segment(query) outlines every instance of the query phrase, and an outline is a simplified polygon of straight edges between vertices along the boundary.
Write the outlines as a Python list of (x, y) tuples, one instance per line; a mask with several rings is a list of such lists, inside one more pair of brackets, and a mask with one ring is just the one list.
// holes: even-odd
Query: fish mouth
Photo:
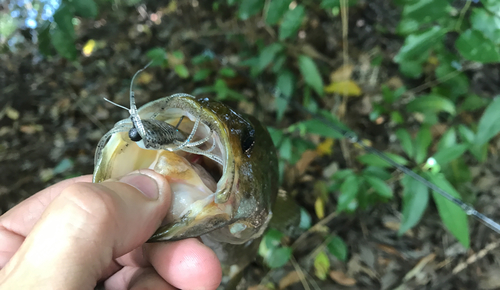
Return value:
[[(172, 196), (172, 204), (161, 225), (148, 242), (154, 242), (180, 239), (199, 236), (218, 229), (230, 223), (235, 207), (235, 200), (232, 194), (221, 199), (221, 192), (231, 192), (237, 175), (230, 164), (234, 163), (226, 131), (219, 129), (214, 131), (215, 125), (221, 122), (206, 120), (200, 122), (190, 143), (209, 137), (207, 141), (197, 146), (199, 150), (215, 155), (218, 162), (207, 156), (181, 150), (175, 150), (175, 146), (161, 150), (153, 150), (144, 148), (141, 142), (133, 142), (128, 135), (128, 130), (132, 127), (132, 123), (125, 120), (120, 122), (107, 134), (103, 137), (105, 145), (97, 154), (94, 172), (94, 182), (99, 182), (112, 178), (118, 178), (139, 169), (150, 169), (165, 176), (171, 186)], [(165, 109), (165, 113), (154, 118), (177, 127), (185, 136), (189, 136), (195, 125), (196, 117), (187, 110), (176, 108)], [(114, 129), (119, 125), (122, 130)], [(179, 119), (184, 117), (179, 125)]]

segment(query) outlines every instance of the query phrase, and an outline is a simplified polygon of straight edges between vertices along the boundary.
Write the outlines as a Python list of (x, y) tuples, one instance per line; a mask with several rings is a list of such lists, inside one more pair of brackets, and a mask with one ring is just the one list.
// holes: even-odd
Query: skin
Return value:
[(171, 197), (170, 187), (164, 177), (150, 170), (139, 170), (117, 180), (111, 180), (96, 184), (91, 183), (92, 176), (84, 176), (64, 181), (39, 192), (21, 203), (0, 217), (0, 289), (93, 289), (98, 281), (104, 282), (106, 289), (216, 289), (221, 280), (221, 267), (214, 252), (193, 237), (182, 241), (145, 244), (160, 224), (165, 212), (169, 210)]

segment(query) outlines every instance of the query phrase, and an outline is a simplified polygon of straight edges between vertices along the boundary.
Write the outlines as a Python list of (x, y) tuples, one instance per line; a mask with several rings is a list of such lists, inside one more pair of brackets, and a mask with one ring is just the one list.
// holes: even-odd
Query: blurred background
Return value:
[(500, 289), (499, 236), (466, 215), (460, 209), (399, 172), (385, 162), (342, 139), (340, 134), (323, 122), (291, 105), (297, 104), (338, 124), (342, 123), (360, 136), (364, 143), (377, 148), (494, 219), (500, 220), (499, 176), (500, 86), (500, 2), (493, 0), (476, 1), (428, 0), (303, 0), (142, 1), (138, 0), (1, 0), (0, 13), (0, 214), (46, 186), (67, 178), (92, 173), (94, 151), (99, 138), (128, 113), (103, 101), (103, 97), (128, 107), (130, 82), (134, 73), (153, 59), (153, 64), (137, 78), (134, 89), (138, 105), (176, 93), (187, 93), (217, 99), (240, 112), (254, 115), (269, 128), (280, 157), (280, 185), (292, 198), (287, 210), (297, 211), (293, 227), (276, 223), (266, 232), (256, 260), (245, 272), (245, 289)]

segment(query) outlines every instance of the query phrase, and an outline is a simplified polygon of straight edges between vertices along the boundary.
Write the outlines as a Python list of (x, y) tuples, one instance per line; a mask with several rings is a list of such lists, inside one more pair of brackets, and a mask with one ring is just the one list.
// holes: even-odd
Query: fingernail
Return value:
[(143, 193), (147, 197), (154, 200), (158, 199), (159, 195), (159, 188), (158, 184), (156, 180), (147, 175), (142, 174), (134, 173), (121, 178), (120, 181), (128, 184), (133, 186)]

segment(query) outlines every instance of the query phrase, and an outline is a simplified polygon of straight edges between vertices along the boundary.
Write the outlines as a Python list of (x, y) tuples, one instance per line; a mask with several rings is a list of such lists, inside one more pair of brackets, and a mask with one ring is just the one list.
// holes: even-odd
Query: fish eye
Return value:
[(252, 127), (248, 127), (250, 128), (245, 128), (242, 133), (241, 144), (242, 150), (245, 152), (249, 153), (249, 152), (253, 147), (255, 143), (255, 129)]
[(135, 127), (134, 127), (129, 130), (128, 135), (131, 140), (135, 142), (141, 141), (142, 139), (138, 131)]

